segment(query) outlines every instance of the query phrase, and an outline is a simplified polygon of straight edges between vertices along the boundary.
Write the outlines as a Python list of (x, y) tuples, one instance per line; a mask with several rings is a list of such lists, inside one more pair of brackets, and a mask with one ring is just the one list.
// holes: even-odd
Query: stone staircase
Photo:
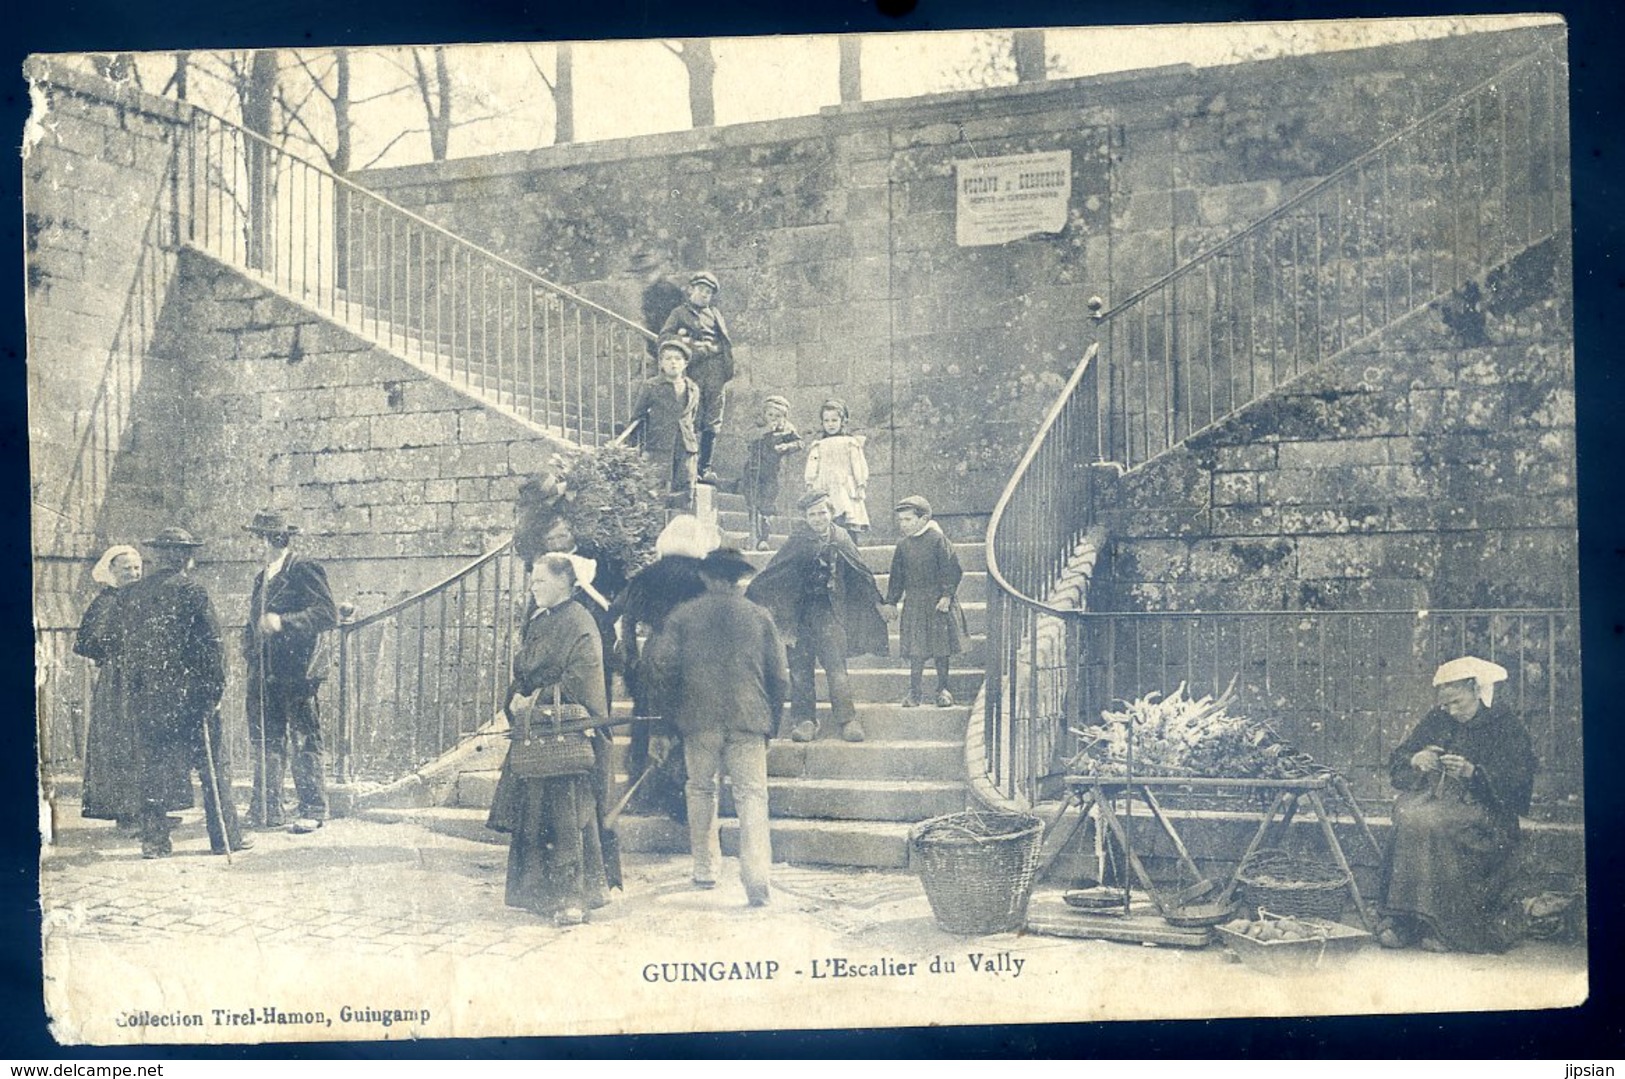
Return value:
[[(815, 742), (801, 744), (777, 738), (768, 750), (769, 798), (775, 860), (798, 864), (900, 869), (908, 865), (907, 837), (910, 824), (966, 807), (965, 736), (971, 708), (983, 679), (987, 581), (982, 543), (955, 544), (965, 572), (959, 594), (971, 634), (970, 651), (955, 659), (949, 682), (957, 703), (953, 708), (900, 707), (908, 686), (908, 662), (898, 656), (896, 626), (891, 627), (891, 656), (856, 656), (849, 667), (866, 742), (844, 743), (835, 724), (825, 721)], [(481, 754), (481, 759), (460, 772), (448, 789), (448, 804), (427, 809), (362, 811), (373, 818), (410, 817), (440, 830), (500, 843), (501, 837), (483, 827), (496, 782), (498, 756)], [(624, 851), (680, 853), (689, 849), (686, 827), (664, 818), (625, 815), (618, 825)], [(744, 544), (745, 513), (738, 495), (719, 496), (720, 521), (729, 542)], [(860, 549), (884, 591), (894, 546), (866, 545)], [(725, 854), (737, 853), (737, 827), (727, 786), (722, 793), (722, 843)], [(620, 733), (616, 745), (617, 781), (625, 784), (626, 735)], [(786, 536), (771, 536), (771, 550), (749, 553), (753, 561), (764, 566)], [(828, 716), (827, 690), (821, 670), (818, 677), (820, 715)], [(623, 697), (615, 702), (616, 714), (630, 714), (630, 702)], [(934, 670), (926, 669), (926, 689), (934, 685)]]

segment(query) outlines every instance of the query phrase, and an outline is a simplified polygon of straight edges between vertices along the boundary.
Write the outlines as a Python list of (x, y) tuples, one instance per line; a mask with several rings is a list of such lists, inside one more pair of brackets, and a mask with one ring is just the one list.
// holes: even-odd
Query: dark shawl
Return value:
[(834, 560), (830, 602), (845, 631), (849, 655), (873, 654), (886, 655), (889, 649), (887, 626), (878, 609), (882, 599), (874, 574), (863, 562), (860, 551), (845, 530), (833, 526), (828, 540), (821, 540), (804, 524), (798, 524), (785, 544), (750, 585), (746, 596), (770, 611), (785, 643), (793, 644), (798, 634), (804, 581), (815, 572), (814, 562), (825, 552)]
[(1466, 794), (1484, 808), (1498, 825), (1516, 834), (1519, 816), (1528, 813), (1537, 763), (1526, 729), (1504, 706), (1497, 704), (1485, 709), (1470, 723), (1459, 723), (1441, 708), (1432, 709), (1393, 752), (1390, 761), (1391, 783), (1399, 791), (1420, 791), (1438, 781), (1438, 774), (1420, 772), (1410, 764), (1411, 756), (1431, 744), (1463, 757), (1475, 765), (1475, 772), (1465, 785)]

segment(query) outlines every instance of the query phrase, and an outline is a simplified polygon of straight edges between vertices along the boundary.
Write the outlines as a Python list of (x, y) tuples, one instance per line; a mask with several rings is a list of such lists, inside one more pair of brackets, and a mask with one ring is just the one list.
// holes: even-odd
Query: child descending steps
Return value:
[(927, 660), (933, 661), (937, 674), (935, 704), (945, 709), (956, 703), (947, 686), (950, 657), (964, 651), (968, 633), (963, 612), (956, 595), (963, 571), (953, 547), (933, 518), (930, 503), (921, 496), (910, 496), (896, 504), (895, 515), (901, 537), (895, 547), (883, 612), (888, 621), (899, 621), (900, 653), (910, 661), (910, 688), (902, 707), (918, 707), (923, 701), (923, 673)]

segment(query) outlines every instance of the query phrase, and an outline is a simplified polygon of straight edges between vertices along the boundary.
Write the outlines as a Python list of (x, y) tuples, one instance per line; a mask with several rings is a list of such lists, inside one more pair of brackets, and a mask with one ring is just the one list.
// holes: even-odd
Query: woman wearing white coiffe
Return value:
[(1436, 705), (1390, 756), (1390, 776), (1399, 793), (1393, 809), (1393, 834), (1383, 868), (1383, 919), (1377, 938), (1387, 948), (1417, 944), (1431, 951), (1500, 952), (1514, 942), (1499, 910), (1519, 839), (1519, 816), (1528, 810), (1537, 763), (1525, 728), (1495, 696), (1495, 686), (1509, 678), (1505, 667), (1468, 655), (1440, 665), (1433, 678)]
[(134, 723), (127, 706), (119, 609), (128, 593), (125, 587), (141, 579), (143, 567), (141, 554), (131, 545), (114, 545), (105, 551), (92, 571), (92, 579), (104, 587), (87, 608), (76, 637), (73, 651), (95, 662), (98, 671), (86, 727), (82, 815), (90, 819), (113, 819), (121, 828), (133, 828), (140, 814), (141, 798), (134, 762), (136, 757)]

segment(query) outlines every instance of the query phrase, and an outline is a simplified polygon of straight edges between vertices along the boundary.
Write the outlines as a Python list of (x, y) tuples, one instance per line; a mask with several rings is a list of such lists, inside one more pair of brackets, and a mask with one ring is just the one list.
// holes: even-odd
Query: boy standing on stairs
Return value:
[(721, 288), (717, 277), (708, 271), (699, 271), (691, 276), (686, 286), (686, 300), (671, 311), (661, 331), (662, 336), (672, 336), (685, 340), (691, 349), (689, 374), (700, 388), (698, 462), (699, 476), (709, 482), (718, 479), (710, 465), (716, 438), (722, 424), (726, 385), (735, 377), (735, 366), (730, 335), (724, 317), (713, 301)]
[(963, 571), (953, 547), (932, 517), (931, 505), (924, 497), (912, 496), (902, 499), (894, 509), (901, 537), (894, 551), (883, 613), (888, 621), (899, 620), (900, 653), (910, 660), (910, 687), (902, 707), (918, 707), (923, 701), (923, 674), (926, 661), (933, 660), (936, 670), (936, 705), (944, 709), (956, 703), (947, 685), (950, 656), (963, 652), (968, 632), (956, 595)]
[(700, 388), (686, 373), (691, 349), (683, 339), (673, 337), (660, 340), (658, 354), (659, 374), (643, 383), (630, 415), (628, 424), (641, 424), (637, 433), (642, 454), (669, 474), (669, 488), (674, 501), (680, 496), (685, 508), (692, 503), (695, 480), (695, 456), (699, 445), (695, 425), (700, 406)]
[(746, 596), (769, 610), (788, 648), (793, 741), (810, 742), (817, 736), (815, 664), (823, 666), (828, 681), (832, 712), (845, 741), (862, 742), (866, 734), (858, 721), (847, 668), (847, 657), (870, 653), (886, 655), (888, 647), (886, 626), (879, 612), (881, 597), (875, 579), (848, 533), (835, 526), (828, 494), (813, 491), (797, 502), (804, 519), (750, 587)]

